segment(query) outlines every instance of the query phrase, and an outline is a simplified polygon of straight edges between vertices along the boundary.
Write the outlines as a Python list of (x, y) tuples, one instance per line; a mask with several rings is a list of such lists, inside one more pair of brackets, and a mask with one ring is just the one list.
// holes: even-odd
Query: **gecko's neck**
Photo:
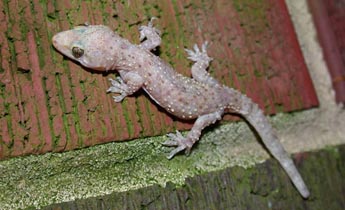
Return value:
[(132, 71), (139, 70), (145, 67), (147, 65), (145, 65), (148, 61), (151, 53), (147, 51), (143, 50), (137, 45), (131, 44), (128, 40), (121, 38), (121, 40), (117, 39), (115, 39), (111, 42), (113, 45), (111, 54), (111, 58), (108, 59), (110, 64), (109, 67), (111, 67), (113, 71), (114, 70), (123, 70)]

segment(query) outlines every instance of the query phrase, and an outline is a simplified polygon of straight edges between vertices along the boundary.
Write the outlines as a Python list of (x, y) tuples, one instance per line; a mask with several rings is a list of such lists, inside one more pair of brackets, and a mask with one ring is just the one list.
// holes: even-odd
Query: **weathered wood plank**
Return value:
[(185, 185), (181, 187), (169, 185), (164, 188), (157, 186), (121, 193), (115, 193), (105, 196), (57, 204), (43, 208), (47, 210), (93, 209), (97, 210), (108, 209), (148, 209), (155, 210), (162, 209), (189, 210), (212, 209), (216, 210), (221, 209), (232, 209), (236, 210), (249, 209), (288, 209), (321, 210), (328, 209), (337, 210), (341, 210), (345, 208), (345, 181), (343, 177), (345, 173), (345, 145), (330, 149), (296, 155), (295, 160), (298, 164), (298, 169), (302, 174), (310, 188), (311, 192), (311, 197), (307, 200), (303, 200), (291, 183), (286, 175), (281, 169), (277, 162), (271, 159), (250, 169), (246, 169), (239, 167), (235, 167), (224, 170), (201, 175), (187, 179)]

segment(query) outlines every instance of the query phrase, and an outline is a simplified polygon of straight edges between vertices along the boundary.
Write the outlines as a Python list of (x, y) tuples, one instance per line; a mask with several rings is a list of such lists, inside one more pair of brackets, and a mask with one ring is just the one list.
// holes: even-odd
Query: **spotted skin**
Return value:
[(71, 30), (60, 32), (53, 37), (53, 45), (60, 52), (71, 59), (78, 62), (85, 67), (100, 71), (117, 70), (120, 76), (110, 80), (111, 85), (107, 92), (117, 94), (113, 97), (115, 102), (120, 102), (127, 96), (131, 95), (141, 88), (160, 106), (176, 117), (183, 119), (196, 119), (192, 128), (185, 137), (179, 132), (167, 134), (170, 139), (163, 145), (175, 147), (168, 156), (169, 160), (183, 150), (188, 154), (193, 146), (199, 139), (203, 129), (221, 119), (224, 113), (234, 113), (239, 114), (256, 129), (266, 147), (279, 162), (285, 170), (298, 190), (305, 199), (309, 196), (309, 191), (291, 159), (280, 143), (270, 124), (257, 104), (253, 103), (249, 98), (238, 91), (220, 84), (217, 80), (210, 76), (206, 70), (212, 59), (207, 54), (206, 50), (207, 46), (207, 41), (200, 48), (195, 44), (192, 50), (185, 49), (189, 59), (194, 61), (191, 71), (192, 78), (186, 77), (178, 73), (169, 65), (150, 51), (159, 46), (161, 42), (160, 31), (153, 26), (152, 19), (147, 26), (141, 26), (139, 30), (141, 43), (137, 45), (131, 43), (118, 35), (109, 28), (101, 25), (92, 25), (78, 26)]

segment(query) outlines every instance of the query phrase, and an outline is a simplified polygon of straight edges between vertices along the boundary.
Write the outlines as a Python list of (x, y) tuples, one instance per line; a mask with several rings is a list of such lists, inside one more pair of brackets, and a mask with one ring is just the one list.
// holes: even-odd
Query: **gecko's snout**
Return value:
[(52, 37), (52, 43), (55, 49), (59, 51), (61, 53), (71, 58), (73, 58), (70, 50), (73, 42), (75, 41), (76, 35), (71, 31), (64, 31), (57, 34)]
[(59, 50), (62, 48), (66, 48), (64, 47), (69, 46), (72, 40), (70, 39), (71, 37), (66, 34), (68, 31), (64, 31), (66, 32), (61, 32), (53, 36), (52, 41), (54, 47)]
[(52, 42), (53, 46), (56, 48), (58, 47), (56, 47), (58, 43), (58, 42), (56, 38), (56, 34), (54, 37), (53, 35)]
[(53, 45), (57, 50), (63, 52), (60, 50), (66, 46), (63, 41), (63, 37), (62, 39), (63, 36), (60, 34), (63, 32), (61, 32), (57, 34), (52, 37), (52, 43)]

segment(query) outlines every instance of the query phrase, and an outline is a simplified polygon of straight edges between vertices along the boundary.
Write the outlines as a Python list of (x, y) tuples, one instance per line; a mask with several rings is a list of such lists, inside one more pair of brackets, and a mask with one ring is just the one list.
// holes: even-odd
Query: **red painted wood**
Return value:
[(106, 1), (43, 1), (39, 0), (25, 1), (0, 1), (0, 8), (5, 9), (0, 14), (0, 64), (0, 158), (29, 154), (64, 151), (107, 142), (127, 140), (145, 136), (161, 135), (178, 129), (183, 130), (189, 129), (193, 122), (182, 122), (169, 115), (156, 105), (141, 91), (131, 97), (126, 98), (123, 103), (114, 103), (110, 94), (104, 93), (109, 85), (108, 78), (116, 76), (112, 72), (101, 74), (84, 69), (75, 63), (65, 59), (51, 47), (51, 38), (55, 33), (85, 22), (108, 25), (120, 34), (133, 42), (138, 43), (137, 26), (147, 23), (150, 16), (160, 17), (155, 23), (164, 32), (163, 41), (158, 53), (160, 57), (170, 63), (181, 73), (189, 76), (191, 62), (187, 60), (183, 47), (192, 47), (195, 42), (200, 44), (207, 39), (210, 43), (209, 53), (214, 59), (209, 70), (211, 74), (225, 84), (238, 89), (247, 94), (269, 114), (284, 111), (291, 111), (309, 108), (319, 105), (290, 20), (284, 0), (266, 0), (262, 1), (232, 0), (203, 1), (199, 0), (174, 0), (162, 1), (158, 0)]
[(345, 102), (345, 2), (336, 0), (309, 0), (308, 2), (313, 16), (318, 33), (318, 37), (323, 48), (324, 55), (331, 75), (334, 89), (335, 89), (337, 102)]

